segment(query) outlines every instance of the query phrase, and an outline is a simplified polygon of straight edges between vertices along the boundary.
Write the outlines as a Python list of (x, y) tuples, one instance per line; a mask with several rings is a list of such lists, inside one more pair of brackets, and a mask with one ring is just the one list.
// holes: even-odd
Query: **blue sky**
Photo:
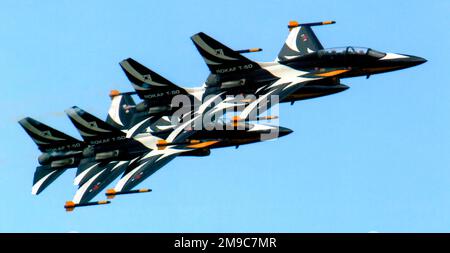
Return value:
[[(0, 134), (2, 141), (0, 152), (0, 232), (348, 232), (450, 232), (450, 84), (449, 69), (450, 22), (448, 18), (450, 2), (445, 0), (423, 1), (245, 1), (77, 1), (10, 1), (0, 2), (0, 79), (3, 96), (0, 100)], [(215, 150), (211, 156), (202, 158), (178, 158), (144, 182), (142, 186), (152, 188), (152, 193), (118, 198), (109, 206), (82, 208), (67, 214), (63, 208), (64, 201), (71, 199), (76, 190), (72, 183), (75, 171), (68, 171), (39, 196), (31, 196), (31, 183), (39, 152), (33, 143), (17, 123), (20, 118), (30, 116), (77, 137), (77, 133), (62, 111), (74, 104), (104, 119), (109, 103), (109, 89), (125, 91), (132, 89), (117, 63), (123, 59), (133, 57), (179, 85), (193, 87), (204, 81), (209, 72), (188, 37), (202, 30), (235, 49), (261, 47), (265, 51), (249, 56), (258, 61), (274, 60), (288, 33), (286, 26), (290, 19), (306, 22), (337, 20), (337, 25), (314, 28), (324, 47), (353, 45), (371, 47), (378, 50), (416, 55), (428, 59), (426, 64), (410, 69), (364, 78), (342, 80), (352, 88), (343, 93), (280, 107), (280, 124), (294, 130), (293, 134), (278, 140), (234, 148)]]

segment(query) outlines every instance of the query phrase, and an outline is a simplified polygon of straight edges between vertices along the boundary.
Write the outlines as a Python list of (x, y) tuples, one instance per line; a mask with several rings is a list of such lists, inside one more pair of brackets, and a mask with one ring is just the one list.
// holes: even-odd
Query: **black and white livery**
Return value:
[[(316, 26), (334, 24), (334, 21), (301, 24), (292, 20), (288, 26), (290, 32), (275, 60), (266, 62), (253, 61), (243, 54), (262, 51), (258, 49), (234, 50), (203, 32), (194, 34), (191, 39), (210, 72), (203, 84), (194, 88), (181, 87), (130, 57), (118, 63), (135, 91), (121, 93), (115, 89), (110, 93), (111, 104), (105, 121), (75, 106), (65, 110), (68, 117), (80, 134), (82, 141), (70, 136), (29, 117), (22, 119), (19, 123), (36, 144), (41, 152), (33, 179), (32, 194), (39, 194), (68, 169), (77, 168), (73, 184), (79, 187), (72, 200), (65, 203), (65, 209), (70, 211), (77, 207), (110, 204), (107, 200), (91, 201), (118, 178), (114, 187), (107, 190), (105, 195), (110, 199), (118, 195), (149, 192), (149, 188), (135, 189), (138, 185), (178, 156), (206, 156), (212, 153), (210, 149), (243, 145), (263, 141), (262, 135), (274, 132), (268, 139), (278, 138), (289, 134), (293, 130), (275, 125), (263, 124), (257, 121), (274, 119), (274, 116), (262, 116), (276, 104), (320, 97), (344, 91), (350, 87), (341, 83), (341, 79), (360, 76), (367, 76), (412, 67), (426, 62), (424, 58), (403, 54), (385, 53), (373, 49), (349, 46), (338, 48), (324, 48), (312, 28)], [(232, 119), (228, 120), (228, 112), (234, 112)], [(141, 100), (136, 102), (133, 96), (137, 96)]]

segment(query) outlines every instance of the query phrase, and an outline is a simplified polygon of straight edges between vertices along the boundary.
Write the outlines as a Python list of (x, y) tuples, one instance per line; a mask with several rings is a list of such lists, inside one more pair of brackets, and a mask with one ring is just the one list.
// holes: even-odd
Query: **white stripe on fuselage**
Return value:
[(409, 56), (399, 54), (391, 53), (386, 53), (386, 55), (378, 60), (389, 60), (398, 59), (409, 58)]

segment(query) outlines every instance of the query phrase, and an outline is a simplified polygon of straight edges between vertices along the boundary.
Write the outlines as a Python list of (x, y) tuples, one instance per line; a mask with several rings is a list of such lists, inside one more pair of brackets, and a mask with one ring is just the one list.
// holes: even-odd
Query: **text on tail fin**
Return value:
[(65, 111), (72, 122), (79, 132), (83, 139), (91, 144), (97, 144), (98, 140), (109, 141), (114, 141), (120, 137), (125, 137), (125, 133), (121, 131), (113, 126), (103, 121), (81, 109), (75, 106), (70, 108)]
[(66, 134), (59, 131), (40, 122), (29, 117), (19, 120), (19, 123), (24, 129), (27, 133), (37, 145), (42, 152), (46, 152), (54, 150), (76, 150), (84, 148), (84, 143)]
[(241, 55), (239, 52), (233, 50), (207, 35), (201, 32), (192, 36), (191, 38), (196, 47), (203, 58), (208, 67), (213, 74), (219, 74), (242, 73), (260, 68), (258, 64)]

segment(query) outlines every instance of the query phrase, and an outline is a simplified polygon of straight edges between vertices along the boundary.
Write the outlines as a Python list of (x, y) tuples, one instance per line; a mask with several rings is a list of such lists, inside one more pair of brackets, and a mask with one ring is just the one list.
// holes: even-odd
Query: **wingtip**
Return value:
[(76, 113), (77, 109), (78, 110), (80, 109), (76, 106), (72, 106), (68, 108), (63, 111), (67, 114), (71, 114)]
[(120, 95), (120, 91), (118, 90), (114, 89), (110, 91), (109, 95), (112, 99), (113, 98)]
[(115, 189), (107, 189), (105, 194), (108, 200), (109, 199), (114, 199), (117, 193)]
[(64, 207), (66, 211), (67, 212), (71, 212), (75, 209), (76, 205), (73, 201), (66, 201), (65, 205), (64, 206)]
[(24, 117), (26, 118), (23, 118), (19, 120), (18, 121), (19, 124), (23, 126), (23, 124), (25, 124), (28, 120), (29, 122), (29, 117)]

